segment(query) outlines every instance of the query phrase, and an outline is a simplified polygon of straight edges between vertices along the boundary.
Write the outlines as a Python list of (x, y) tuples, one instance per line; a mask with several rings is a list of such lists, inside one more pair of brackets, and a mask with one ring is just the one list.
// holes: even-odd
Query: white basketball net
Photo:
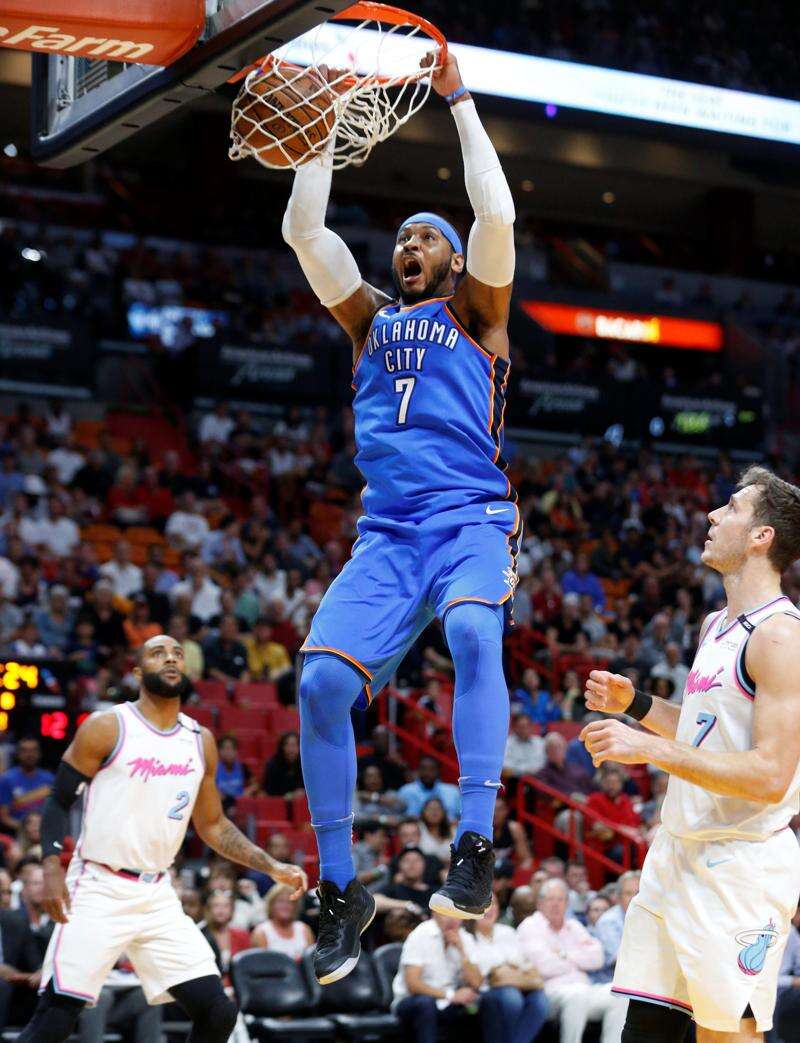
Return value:
[[(368, 17), (354, 26), (337, 21), (326, 22), (274, 52), (257, 68), (248, 73), (233, 104), (229, 157), (235, 161), (251, 156), (268, 168), (297, 168), (329, 147), (333, 150), (333, 169), (363, 164), (376, 144), (385, 140), (412, 117), (427, 100), (431, 88), (430, 69), (419, 69), (420, 59), (439, 45), (418, 24), (390, 24)], [(288, 95), (299, 100), (286, 106), (286, 93), (280, 102), (274, 96), (297, 83)], [(319, 111), (319, 119), (314, 116), (309, 134), (308, 111)], [(331, 70), (324, 76), (318, 72), (320, 64)], [(262, 86), (269, 77), (270, 87)]]

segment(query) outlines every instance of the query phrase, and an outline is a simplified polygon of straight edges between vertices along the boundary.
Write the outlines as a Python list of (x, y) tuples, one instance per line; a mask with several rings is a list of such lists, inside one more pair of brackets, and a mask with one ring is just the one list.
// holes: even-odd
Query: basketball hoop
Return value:
[(436, 69), (446, 60), (447, 44), (443, 34), (427, 20), (402, 9), (380, 3), (360, 2), (232, 77), (229, 82), (243, 82), (232, 108), (230, 159), (238, 160), (251, 156), (270, 169), (296, 168), (330, 148), (334, 169), (363, 164), (374, 146), (388, 138), (424, 105), (431, 90), (431, 67), (420, 68), (420, 61), (429, 51), (436, 51)]

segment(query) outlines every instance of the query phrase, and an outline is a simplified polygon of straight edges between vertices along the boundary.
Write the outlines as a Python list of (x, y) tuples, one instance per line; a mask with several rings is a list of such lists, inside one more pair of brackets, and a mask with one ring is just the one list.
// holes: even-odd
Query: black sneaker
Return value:
[(360, 882), (353, 878), (343, 893), (333, 882), (321, 881), (318, 887), (320, 906), (318, 934), (313, 960), (316, 978), (320, 984), (327, 985), (342, 979), (353, 970), (357, 963), (361, 952), (360, 935), (368, 928), (375, 916), (375, 899)]
[(431, 897), (429, 906), (432, 911), (457, 919), (481, 919), (491, 903), (494, 864), (495, 859), (491, 841), (475, 832), (468, 831), (461, 837), (458, 848), (451, 844), (451, 859), (446, 881), (440, 890)]

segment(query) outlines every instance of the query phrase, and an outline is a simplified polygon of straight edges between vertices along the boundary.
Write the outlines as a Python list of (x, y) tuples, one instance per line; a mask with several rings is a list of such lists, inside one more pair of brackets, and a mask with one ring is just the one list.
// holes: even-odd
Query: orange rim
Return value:
[[(332, 16), (331, 21), (372, 20), (394, 25), (415, 25), (422, 29), (439, 49), (439, 67), (443, 64), (447, 57), (447, 42), (445, 36), (433, 23), (422, 17), (396, 6), (363, 0)], [(286, 70), (299, 73), (310, 66), (301, 66), (285, 60), (274, 58), (272, 54), (267, 54), (233, 75), (228, 79), (227, 83), (237, 83), (252, 71), (259, 68), (266, 69), (276, 66)], [(425, 74), (421, 69), (404, 77), (384, 77), (379, 75), (371, 77), (348, 76), (339, 82), (349, 88), (362, 81), (376, 83), (390, 82), (400, 86)]]

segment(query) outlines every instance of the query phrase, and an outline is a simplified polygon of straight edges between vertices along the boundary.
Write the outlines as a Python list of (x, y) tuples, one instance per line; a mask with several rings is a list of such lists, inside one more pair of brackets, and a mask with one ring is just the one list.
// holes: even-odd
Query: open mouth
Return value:
[(413, 283), (423, 277), (423, 270), (420, 262), (415, 256), (407, 256), (402, 263), (402, 278), (404, 283)]

